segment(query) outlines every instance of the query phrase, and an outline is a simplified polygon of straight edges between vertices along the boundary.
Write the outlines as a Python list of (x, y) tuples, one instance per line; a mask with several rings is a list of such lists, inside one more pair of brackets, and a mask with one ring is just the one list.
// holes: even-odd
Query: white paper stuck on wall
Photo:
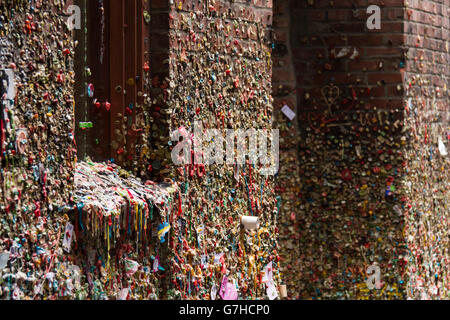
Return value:
[(438, 146), (440, 154), (443, 156), (447, 156), (448, 154), (446, 147), (444, 143), (440, 137), (439, 139)]
[(289, 106), (285, 105), (284, 106), (281, 111), (283, 112), (286, 117), (287, 117), (292, 121), (296, 116), (296, 114), (294, 112)]
[(241, 218), (241, 222), (245, 229), (248, 230), (255, 230), (259, 228), (259, 221), (258, 217), (248, 216), (244, 216)]

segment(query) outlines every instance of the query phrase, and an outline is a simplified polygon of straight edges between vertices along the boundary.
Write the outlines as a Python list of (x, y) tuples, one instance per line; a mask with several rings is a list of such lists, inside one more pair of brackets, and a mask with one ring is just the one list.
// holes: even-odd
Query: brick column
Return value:
[[(46, 275), (51, 272), (57, 273), (56, 266), (63, 258), (61, 247), (66, 220), (58, 210), (67, 203), (73, 190), (74, 165), (76, 157), (74, 138), (74, 95), (73, 91), (74, 73), (74, 46), (70, 32), (65, 25), (64, 12), (64, 1), (42, 1), (31, 6), (28, 1), (0, 1), (2, 21), (0, 29), (0, 89), (0, 134), (1, 138), (0, 153), (0, 253), (18, 253), (0, 272), (0, 276), (5, 279), (0, 286), (0, 299), (18, 299), (13, 295), (24, 296), (34, 299), (33, 289), (44, 280)], [(28, 282), (15, 277), (3, 277), (7, 274), (17, 275), (19, 271), (37, 280)], [(42, 288), (47, 296), (56, 295), (52, 288)], [(52, 256), (52, 264), (48, 263), (42, 252), (48, 257)], [(15, 94), (8, 90), (9, 86), (15, 88)], [(61, 282), (69, 278), (61, 275)], [(16, 284), (20, 290), (13, 292)]]
[(405, 130), (408, 134), (406, 142), (405, 155), (408, 160), (409, 171), (405, 187), (407, 202), (406, 220), (407, 224), (405, 232), (410, 252), (408, 259), (409, 280), (408, 285), (408, 296), (415, 299), (448, 299), (450, 295), (450, 274), (447, 269), (450, 260), (449, 225), (450, 218), (449, 203), (449, 191), (450, 165), (448, 155), (442, 154), (443, 145), (449, 151), (450, 127), (449, 99), (450, 61), (449, 47), (450, 35), (449, 19), (450, 13), (450, 0), (428, 1), (409, 0), (405, 10), (405, 21), (404, 26), (406, 54), (405, 79)]
[[(298, 272), (301, 276), (298, 295), (302, 298), (348, 299), (361, 298), (387, 298), (398, 299), (404, 297), (405, 279), (403, 269), (405, 249), (403, 236), (404, 220), (393, 208), (402, 208), (402, 193), (400, 189), (406, 172), (402, 165), (404, 157), (400, 154), (403, 92), (401, 68), (404, 64), (403, 47), (403, 1), (294, 1), (291, 12), (291, 43), (297, 83), (297, 101), (300, 120), (300, 178), (299, 221), (300, 247), (298, 256), (300, 265)], [(368, 290), (366, 282), (366, 269), (376, 263), (380, 268), (384, 290)], [(373, 3), (381, 6), (382, 30), (368, 30), (366, 22), (368, 18), (367, 7)]]
[[(168, 18), (169, 49), (166, 64), (169, 75), (162, 93), (169, 122), (167, 127), (171, 132), (183, 128), (193, 133), (194, 121), (201, 121), (204, 129), (217, 129), (219, 135), (225, 135), (227, 129), (272, 129), (272, 67), (271, 54), (272, 34), (272, 0), (242, 1), (175, 1), (169, 5)], [(261, 282), (261, 273), (272, 261), (275, 285), (280, 283), (277, 231), (278, 210), (274, 188), (273, 178), (260, 175), (261, 167), (248, 165), (232, 166), (224, 164), (202, 165), (191, 165), (182, 167), (172, 166), (171, 175), (179, 182), (182, 193), (181, 216), (172, 218), (171, 255), (172, 289), (168, 294), (168, 298), (209, 299), (213, 287), (219, 288), (225, 271), (230, 271), (229, 278), (236, 280), (241, 298), (267, 298), (266, 285)], [(260, 228), (256, 231), (244, 231), (240, 220), (242, 216), (259, 216)], [(206, 139), (205, 130), (193, 139)], [(176, 146), (173, 141), (170, 151)], [(190, 270), (194, 270), (195, 278)]]

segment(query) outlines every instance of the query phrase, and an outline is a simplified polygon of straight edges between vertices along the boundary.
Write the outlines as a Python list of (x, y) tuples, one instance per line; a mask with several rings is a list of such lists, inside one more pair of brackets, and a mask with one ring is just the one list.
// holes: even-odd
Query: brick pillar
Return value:
[[(242, 1), (173, 1), (168, 7), (168, 52), (165, 64), (168, 75), (165, 86), (161, 87), (161, 95), (164, 102), (164, 112), (168, 119), (168, 130), (173, 131), (184, 128), (193, 133), (194, 121), (201, 121), (204, 129), (217, 129), (219, 135), (225, 135), (227, 129), (272, 129), (272, 66), (271, 55), (272, 33), (272, 0)], [(261, 271), (272, 262), (275, 285), (280, 283), (277, 231), (278, 210), (273, 177), (261, 176), (261, 166), (216, 164), (203, 166), (191, 164), (183, 167), (172, 165), (171, 175), (180, 185), (182, 194), (181, 217), (173, 217), (170, 241), (171, 245), (170, 261), (172, 290), (168, 291), (168, 298), (209, 299), (213, 287), (219, 288), (225, 271), (231, 271), (228, 278), (237, 280), (240, 298), (267, 298), (266, 285), (261, 282)], [(260, 228), (256, 231), (245, 231), (241, 224), (241, 216), (259, 216)], [(190, 270), (202, 275), (203, 279), (194, 279)], [(205, 130), (193, 139), (206, 139)], [(194, 289), (198, 280), (202, 280), (198, 290)], [(174, 141), (168, 151), (176, 145)], [(188, 272), (184, 275), (179, 268)]]
[[(296, 1), (292, 9), (291, 40), (296, 73), (301, 136), (300, 149), (301, 196), (299, 210), (301, 297), (330, 298), (448, 298), (448, 274), (442, 266), (448, 264), (448, 188), (448, 159), (445, 155), (449, 137), (448, 119), (449, 41), (448, 1), (363, 1)], [(378, 291), (367, 288), (367, 267), (375, 263), (379, 266), (383, 290)], [(381, 30), (368, 30), (366, 8), (374, 4), (381, 7)]]
[(408, 200), (406, 220), (407, 224), (405, 232), (410, 252), (408, 259), (409, 280), (408, 285), (408, 296), (415, 299), (448, 299), (450, 294), (450, 273), (446, 270), (450, 260), (449, 227), (450, 216), (449, 207), (449, 188), (448, 184), (450, 171), (449, 156), (442, 153), (444, 145), (449, 151), (450, 127), (449, 99), (450, 61), (449, 47), (450, 35), (449, 19), (450, 13), (450, 1), (427, 1), (409, 0), (405, 10), (405, 21), (404, 26), (406, 54), (405, 79), (405, 130), (408, 134), (405, 155), (408, 160), (409, 173), (405, 186), (405, 192)]
[[(300, 278), (298, 295), (302, 298), (346, 299), (351, 298), (386, 298), (399, 299), (405, 296), (405, 275), (403, 271), (405, 248), (402, 233), (405, 223), (403, 217), (395, 211), (403, 206), (401, 189), (406, 170), (403, 166), (404, 157), (400, 154), (403, 94), (401, 69), (404, 64), (404, 57), (401, 47), (403, 43), (403, 1), (376, 1), (294, 1), (291, 12), (291, 43), (297, 83), (297, 99), (301, 136), (299, 152), (301, 181), (298, 211), (299, 219), (300, 248), (298, 253)], [(366, 9), (371, 4), (381, 5), (382, 30), (368, 30), (366, 23), (368, 16)], [(366, 282), (366, 269), (373, 264), (379, 265), (383, 290), (368, 290)]]

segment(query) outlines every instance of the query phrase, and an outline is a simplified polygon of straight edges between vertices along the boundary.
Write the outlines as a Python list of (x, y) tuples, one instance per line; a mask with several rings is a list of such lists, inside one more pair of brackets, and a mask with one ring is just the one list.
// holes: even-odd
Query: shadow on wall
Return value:
[[(342, 4), (337, 9), (321, 3), (309, 5), (306, 1), (291, 2), (290, 40), (296, 77), (300, 135), (300, 141), (298, 150), (300, 173), (297, 231), (299, 240), (298, 269), (287, 274), (299, 278), (297, 297), (303, 299), (314, 298), (337, 299), (405, 299), (405, 241), (402, 234), (405, 226), (403, 215), (404, 198), (402, 188), (406, 172), (401, 151), (403, 113), (398, 108), (401, 104), (401, 89), (397, 90), (397, 82), (401, 84), (400, 68), (402, 61), (402, 52), (384, 36), (366, 30), (366, 8)], [(371, 265), (378, 273), (368, 278), (367, 270)], [(381, 290), (370, 290), (373, 284)], [(398, 35), (393, 34), (392, 39), (396, 40)], [(388, 23), (396, 24), (395, 20)]]
[(297, 229), (297, 208), (299, 204), (299, 187), (301, 180), (299, 172), (298, 151), (299, 133), (298, 128), (296, 82), (291, 47), (289, 42), (290, 36), (290, 8), (289, 1), (274, 1), (274, 43), (272, 52), (273, 60), (273, 75), (274, 119), (274, 127), (280, 130), (280, 168), (277, 178), (276, 192), (281, 198), (281, 211), (279, 223), (279, 242), (283, 279), (288, 289), (289, 296), (294, 297), (298, 295), (300, 282), (298, 270), (300, 266), (297, 258), (299, 250), (299, 241)]

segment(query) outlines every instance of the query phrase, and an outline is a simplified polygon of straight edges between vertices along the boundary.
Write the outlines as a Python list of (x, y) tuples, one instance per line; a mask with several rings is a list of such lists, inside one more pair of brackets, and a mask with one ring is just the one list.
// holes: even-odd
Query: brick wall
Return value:
[[(302, 110), (319, 110), (324, 108), (323, 97), (320, 89), (327, 84), (333, 83), (340, 87), (343, 97), (352, 98), (351, 88), (355, 89), (358, 99), (355, 109), (367, 110), (373, 107), (382, 108), (401, 108), (402, 90), (397, 90), (397, 86), (401, 84), (400, 63), (403, 59), (401, 46), (403, 42), (403, 4), (402, 0), (392, 1), (347, 1), (313, 1), (313, 6), (306, 1), (293, 1), (292, 12), (294, 24), (292, 24), (292, 42), (295, 67), (297, 71), (298, 95)], [(380, 30), (369, 30), (366, 25), (368, 17), (366, 10), (370, 4), (377, 4), (382, 8), (381, 15), (382, 22)]]
[[(397, 209), (403, 207), (401, 187), (406, 173), (400, 152), (402, 123), (402, 69), (404, 62), (402, 47), (403, 39), (403, 14), (402, 1), (365, 1), (296, 1), (291, 3), (291, 40), (293, 60), (296, 72), (298, 110), (301, 139), (299, 149), (300, 173), (301, 178), (298, 211), (299, 255), (299, 268), (296, 272), (300, 278), (298, 295), (302, 298), (346, 299), (351, 298), (387, 298), (398, 299), (405, 297), (404, 240), (402, 233), (404, 222)], [(366, 22), (368, 17), (366, 10), (369, 4), (381, 5), (382, 30), (367, 30)], [(366, 268), (374, 264), (380, 267), (382, 290), (368, 290)]]
[[(276, 1), (273, 18), (276, 31), (272, 32), (272, 1), (152, 1), (151, 16), (151, 77), (145, 79), (150, 98), (145, 121), (150, 121), (149, 144), (138, 164), (140, 170), (149, 170), (156, 179), (173, 178), (183, 191), (168, 202), (178, 204), (177, 213), (170, 215), (169, 260), (162, 262), (171, 275), (156, 286), (164, 287), (162, 298), (208, 299), (220, 287), (224, 274), (235, 281), (240, 298), (267, 298), (267, 284), (262, 283), (265, 269), (272, 261), (275, 285), (285, 282), (291, 298), (449, 298), (448, 188), (449, 162), (444, 150), (449, 141), (448, 85), (449, 77), (449, 1), (388, 0), (334, 1)], [(39, 1), (32, 7), (28, 1), (2, 1), (0, 5), (0, 70), (12, 69), (2, 73), (2, 91), (13, 71), (17, 91), (13, 98), (1, 98), (2, 116), (0, 254), (9, 252), (8, 263), (1, 271), (0, 298), (46, 297), (53, 298), (86, 298), (68, 289), (74, 269), (70, 256), (64, 256), (61, 249), (54, 250), (61, 242), (67, 217), (57, 213), (57, 208), (68, 202), (72, 190), (75, 154), (73, 139), (73, 45), (62, 16), (63, 2), (46, 3)], [(281, 136), (281, 166), (276, 185), (273, 178), (260, 175), (261, 167), (248, 165), (237, 167), (222, 165), (173, 167), (171, 156), (174, 144), (168, 141), (169, 133), (182, 127), (192, 129), (194, 120), (203, 120), (204, 128), (216, 128), (223, 133), (226, 128), (271, 128), (273, 115)], [(382, 30), (366, 31), (366, 7), (373, 3), (382, 6)], [(368, 290), (367, 285), (367, 266), (379, 265), (382, 290)], [(261, 224), (258, 231), (244, 231), (239, 218), (257, 214)], [(102, 287), (99, 278), (82, 278), (84, 289), (96, 299), (102, 295), (88, 290)], [(298, 116), (290, 122), (280, 110), (286, 105)], [(48, 11), (62, 14), (48, 19)]]
[[(448, 275), (441, 266), (448, 264), (448, 219), (447, 200), (448, 160), (438, 150), (439, 143), (448, 145), (448, 19), (448, 1), (393, 1), (299, 1), (292, 4), (291, 43), (296, 74), (301, 138), (300, 146), (301, 202), (299, 209), (300, 264), (299, 272), (301, 281), (299, 296), (307, 298), (399, 298), (412, 297), (435, 298), (448, 296)], [(380, 267), (383, 290), (368, 290), (366, 268), (374, 263)], [(381, 6), (381, 30), (368, 30), (366, 8), (373, 4)]]
[[(16, 90), (16, 95), (2, 95), (0, 103), (2, 113), (0, 166), (0, 254), (9, 254), (10, 263), (1, 270), (0, 299), (31, 297), (39, 292), (32, 290), (42, 288), (46, 295), (51, 296), (56, 292), (50, 287), (39, 287), (45, 280), (46, 272), (57, 272), (55, 265), (63, 259), (61, 252), (55, 249), (64, 230), (64, 217), (58, 213), (58, 208), (66, 204), (73, 189), (73, 174), (75, 155), (73, 125), (74, 121), (73, 106), (73, 65), (74, 47), (63, 16), (63, 1), (39, 2), (30, 5), (29, 1), (1, 1), (0, 6), (0, 70), (8, 70), (14, 75), (7, 80)], [(59, 14), (49, 18), (51, 11)], [(12, 273), (14, 277), (3, 276)], [(61, 281), (67, 278), (62, 274)]]
[[(271, 129), (273, 114), (271, 88), (272, 0), (260, 0), (250, 3), (246, 1), (151, 1), (151, 51), (146, 54), (151, 70), (151, 78), (145, 78), (145, 93), (150, 92), (149, 105), (144, 106), (145, 126), (150, 122), (151, 130), (144, 135), (151, 143), (141, 150), (141, 156), (134, 171), (148, 170), (159, 180), (170, 177), (179, 183), (182, 193), (171, 198), (180, 205), (176, 214), (170, 214), (169, 258), (162, 262), (170, 276), (157, 285), (163, 288), (160, 298), (208, 299), (221, 286), (224, 275), (228, 275), (229, 287), (237, 287), (240, 298), (267, 298), (268, 289), (281, 283), (277, 238), (277, 224), (279, 209), (272, 176), (263, 176), (259, 165), (230, 166), (226, 165), (188, 165), (176, 168), (171, 161), (171, 152), (175, 143), (169, 143), (169, 132), (185, 127), (191, 130), (194, 120), (203, 120), (203, 128), (217, 128), (223, 135), (226, 129)], [(63, 14), (44, 26), (40, 3), (33, 8), (26, 1), (2, 1), (2, 13), (17, 24), (2, 44), (2, 68), (15, 62), (18, 87), (17, 106), (28, 106), (15, 114), (28, 132), (30, 148), (15, 160), (24, 164), (20, 168), (10, 166), (11, 157), (1, 163), (5, 205), (1, 209), (9, 214), (1, 220), (1, 252), (22, 246), (20, 254), (30, 254), (21, 270), (14, 267), (1, 270), (15, 274), (21, 271), (35, 276), (42, 291), (31, 292), (32, 287), (3, 285), (0, 294), (7, 298), (20, 295), (57, 298), (114, 298), (118, 279), (108, 282), (109, 290), (103, 290), (105, 278), (118, 275), (122, 270), (101, 257), (97, 258), (88, 241), (77, 234), (77, 253), (90, 255), (87, 267), (95, 263), (97, 268), (77, 269), (80, 277), (76, 294), (69, 288), (75, 266), (71, 265), (72, 256), (63, 256), (62, 250), (52, 251), (51, 246), (60, 246), (67, 217), (51, 215), (47, 209), (53, 202), (54, 208), (70, 200), (74, 153), (71, 136), (73, 127), (72, 104), (73, 87), (72, 38), (63, 25)], [(241, 216), (259, 216), (260, 227), (255, 231), (245, 231), (241, 225)], [(42, 4), (44, 10), (62, 12), (62, 2), (56, 2), (53, 6)], [(78, 208), (79, 227), (89, 212)], [(135, 298), (141, 284), (132, 284), (131, 296)], [(264, 271), (273, 275), (273, 283), (263, 280)], [(17, 195), (11, 181), (13, 173), (17, 179)], [(6, 33), (8, 24), (4, 23), (1, 31)], [(13, 16), (12, 7), (21, 13)], [(154, 288), (149, 284), (150, 298)], [(24, 48), (22, 52), (13, 48)]]
[[(272, 63), (270, 54), (272, 14), (272, 1), (174, 1), (168, 8), (169, 25), (168, 54), (166, 60), (169, 73), (163, 93), (170, 132), (181, 128), (193, 131), (194, 121), (202, 121), (204, 129), (218, 129), (223, 136), (226, 129), (270, 129), (272, 117), (271, 76)], [(172, 289), (168, 294), (168, 298), (209, 299), (214, 288), (218, 289), (224, 275), (229, 271), (228, 279), (236, 281), (239, 296), (243, 298), (267, 298), (266, 286), (262, 281), (261, 272), (272, 262), (275, 283), (280, 283), (278, 262), (277, 229), (278, 208), (274, 190), (273, 177), (260, 176), (260, 167), (248, 165), (238, 166), (216, 165), (187, 165), (173, 169), (174, 179), (180, 183), (182, 194), (181, 214), (171, 220), (172, 230), (169, 245), (172, 251), (170, 268)], [(262, 225), (257, 231), (244, 231), (240, 222), (241, 216), (258, 216)]]

